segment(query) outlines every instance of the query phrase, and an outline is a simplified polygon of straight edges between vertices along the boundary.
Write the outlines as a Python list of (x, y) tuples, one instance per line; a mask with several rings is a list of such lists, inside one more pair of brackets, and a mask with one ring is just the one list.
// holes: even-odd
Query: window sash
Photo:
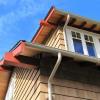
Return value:
[[(94, 44), (95, 41), (93, 40), (93, 36), (92, 35), (88, 35), (89, 34), (81, 33), (76, 31), (71, 31), (72, 42), (73, 41), (73, 49), (74, 49), (74, 52), (80, 53), (80, 54), (84, 54), (89, 56), (94, 56), (95, 57), (96, 56), (95, 44)], [(80, 38), (77, 37), (77, 33), (80, 35)], [(85, 36), (87, 36), (88, 40), (86, 40)], [(73, 34), (74, 33), (74, 35)], [(75, 35), (75, 36), (74, 36)]]
[(94, 43), (86, 42), (87, 49), (89, 57), (90, 56), (95, 56), (93, 57), (97, 56), (95, 54), (95, 50)]
[(75, 52), (82, 54), (84, 54), (83, 49), (82, 43), (81, 40), (75, 39), (73, 39), (74, 48)]

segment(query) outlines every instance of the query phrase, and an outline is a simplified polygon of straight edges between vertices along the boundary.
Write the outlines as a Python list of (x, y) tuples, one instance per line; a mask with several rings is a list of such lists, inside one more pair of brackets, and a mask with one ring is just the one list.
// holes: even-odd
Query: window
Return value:
[(96, 56), (95, 53), (95, 49), (93, 40), (92, 36), (84, 35), (85, 40), (87, 48), (88, 54), (90, 56)]
[(75, 52), (82, 54), (84, 53), (83, 50), (82, 42), (81, 41), (81, 37), (80, 33), (72, 31), (71, 34), (72, 32), (73, 43)]
[(69, 51), (74, 52), (78, 54), (86, 55), (87, 56), (100, 58), (100, 35), (95, 33), (86, 31), (79, 29), (71, 27), (68, 26), (65, 33), (66, 33), (65, 38), (64, 36), (66, 44), (66, 49)]

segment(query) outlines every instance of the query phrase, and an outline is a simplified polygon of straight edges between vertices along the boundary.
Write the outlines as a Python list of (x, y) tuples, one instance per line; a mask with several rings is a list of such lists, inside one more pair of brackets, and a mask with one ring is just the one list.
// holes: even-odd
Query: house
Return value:
[(0, 100), (4, 100), (2, 99), (5, 98), (5, 100), (100, 100), (100, 45), (100, 23), (86, 18), (69, 13), (59, 10), (52, 6), (46, 17), (40, 22), (40, 26), (35, 35), (32, 39), (31, 42), (27, 42), (22, 40), (17, 43), (9, 52), (5, 53), (4, 57), (3, 58), (0, 62), (1, 69), (0, 76), (0, 86), (3, 88), (0, 88)]

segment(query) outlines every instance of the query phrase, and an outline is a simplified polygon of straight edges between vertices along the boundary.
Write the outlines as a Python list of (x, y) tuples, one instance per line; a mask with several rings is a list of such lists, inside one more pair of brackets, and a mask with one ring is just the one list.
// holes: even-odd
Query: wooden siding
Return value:
[[(53, 86), (53, 96), (54, 100), (85, 100), (100, 100), (100, 78), (99, 80), (100, 74), (100, 70), (93, 65), (94, 64), (86, 63), (84, 61), (84, 64), (76, 62), (70, 61), (66, 61), (68, 60), (64, 58), (61, 63), (53, 81), (52, 80)], [(48, 86), (47, 84), (48, 80), (48, 76), (50, 76), (51, 71), (53, 67), (52, 63), (51, 65), (50, 62), (54, 63), (49, 59), (49, 61), (45, 60), (44, 64), (41, 64), (40, 73), (41, 71), (40, 80), (40, 90), (37, 91), (38, 96), (37, 99), (40, 100), (42, 100), (38, 98), (43, 98), (43, 100), (47, 100), (48, 95)]]
[[(63, 57), (62, 61), (58, 69), (54, 79), (53, 82), (53, 100), (100, 100), (100, 69), (95, 66), (95, 64), (87, 62), (77, 62), (69, 58)], [(13, 72), (17, 74), (13, 74), (16, 75), (16, 79), (14, 91), (13, 100), (48, 100), (48, 86), (47, 81), (48, 83), (48, 78), (50, 74), (57, 59), (49, 55), (49, 56), (44, 55), (46, 56), (41, 57), (41, 61), (39, 66), (38, 68), (40, 69), (30, 69), (16, 68)], [(13, 75), (11, 76), (14, 77)]]
[(0, 100), (4, 100), (4, 99), (6, 92), (7, 88), (10, 75), (10, 72), (8, 71), (0, 71)]
[[(100, 100), (100, 87), (95, 85), (92, 85), (88, 84), (75, 81), (65, 80), (58, 79), (54, 79), (53, 82), (53, 96), (54, 100), (68, 100), (66, 99), (71, 100)], [(39, 95), (37, 99), (38, 100), (47, 100), (48, 87), (47, 85), (48, 77), (44, 76), (40, 76), (40, 82), (41, 80), (40, 88), (41, 86), (40, 90)], [(39, 98), (43, 98), (44, 99), (39, 99)]]
[[(48, 98), (48, 83), (47, 85), (48, 79), (48, 75), (43, 75), (44, 71), (43, 73), (41, 69), (36, 70), (38, 69), (26, 69), (16, 68), (15, 70), (16, 76), (15, 89), (14, 91), (13, 100), (47, 100)], [(98, 85), (89, 84), (76, 81), (69, 80), (65, 79), (58, 78), (54, 78), (53, 83), (52, 81), (53, 87), (53, 96), (54, 100), (100, 100), (100, 86)], [(14, 77), (13, 75), (12, 77)], [(48, 70), (47, 71), (48, 73)]]
[[(14, 89), (13, 93), (12, 100), (35, 100), (33, 99), (34, 97), (35, 91), (38, 86), (39, 82), (40, 71), (35, 69), (29, 69), (17, 68), (14, 70), (14, 74), (13, 74), (11, 79), (10, 82), (11, 83), (14, 77), (16, 81), (15, 82), (15, 87), (12, 89)], [(7, 92), (9, 93), (9, 91), (10, 93), (9, 88)], [(10, 83), (9, 86), (11, 85)], [(7, 100), (9, 100), (8, 98)]]
[(61, 49), (65, 50), (65, 46), (64, 39), (63, 30), (62, 29), (58, 27), (58, 29), (47, 38), (45, 45), (52, 47)]

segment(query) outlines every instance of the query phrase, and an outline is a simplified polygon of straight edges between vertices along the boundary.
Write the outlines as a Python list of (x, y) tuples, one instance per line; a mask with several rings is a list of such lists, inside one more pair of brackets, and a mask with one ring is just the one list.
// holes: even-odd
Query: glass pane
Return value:
[(76, 33), (73, 31), (71, 31), (72, 35), (72, 37), (76, 37)]
[(91, 42), (93, 42), (93, 40), (92, 36), (89, 36), (90, 43)]
[(86, 38), (84, 39), (88, 41), (88, 36), (86, 35), (83, 36)]
[(81, 39), (80, 33), (75, 33), (77, 34), (77, 38)]
[(81, 40), (73, 39), (73, 41), (75, 52), (82, 54), (83, 54), (83, 49)]
[(89, 56), (95, 56), (94, 44), (92, 43), (86, 42), (88, 43), (86, 43)]

